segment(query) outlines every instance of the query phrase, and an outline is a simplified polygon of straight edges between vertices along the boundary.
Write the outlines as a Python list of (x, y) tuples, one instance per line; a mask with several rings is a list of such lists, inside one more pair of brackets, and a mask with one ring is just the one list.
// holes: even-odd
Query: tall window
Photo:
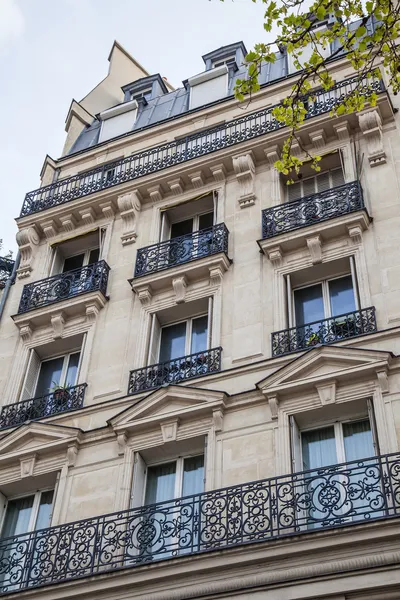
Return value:
[(22, 390), (21, 400), (25, 400), (31, 398), (44, 396), (59, 388), (70, 387), (75, 386), (77, 382), (81, 353), (80, 350), (45, 360), (41, 360), (38, 354), (32, 349)]
[(188, 319), (179, 323), (162, 327), (161, 332), (159, 358), (159, 362), (169, 361), (184, 356), (206, 350), (208, 341), (208, 315), (201, 316)]
[(190, 457), (182, 457), (170, 462), (148, 467), (145, 496), (145, 504), (148, 505), (202, 492), (204, 489), (204, 455)]
[(320, 173), (311, 177), (305, 178), (297, 182), (287, 186), (287, 200), (292, 201), (342, 185), (345, 183), (343, 172), (341, 167)]
[(52, 508), (53, 502), (54, 490), (49, 490), (45, 491), (39, 491), (34, 494), (13, 499), (9, 499), (8, 501), (2, 528), (1, 537), (3, 538), (26, 533), (51, 526), (50, 525)]
[(84, 266), (92, 264), (99, 261), (99, 256), (100, 248), (96, 247), (66, 258), (64, 260), (62, 271), (63, 273), (74, 270), (74, 269), (78, 269)]

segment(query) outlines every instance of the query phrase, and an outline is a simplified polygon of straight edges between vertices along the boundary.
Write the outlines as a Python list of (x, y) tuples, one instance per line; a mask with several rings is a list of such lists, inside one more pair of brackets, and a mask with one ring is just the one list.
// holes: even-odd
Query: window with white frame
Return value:
[(142, 98), (145, 98), (146, 101), (150, 100), (152, 95), (152, 88), (149, 88), (144, 90), (137, 92), (132, 91), (130, 95), (130, 100), (135, 100), (137, 101)]
[[(20, 401), (37, 397), (42, 397), (60, 388), (74, 387), (78, 381), (84, 342), (84, 336), (76, 336), (76, 338), (66, 339), (57, 344), (60, 348), (60, 352), (52, 351), (52, 344), (47, 345), (43, 348), (31, 349), (23, 383)], [(63, 350), (64, 346), (69, 346), (69, 351)]]
[(213, 62), (212, 63), (212, 68), (216, 68), (220, 67), (224, 65), (228, 65), (236, 61), (236, 57), (235, 55), (231, 55), (227, 57), (222, 59), (217, 59)]
[(343, 185), (345, 182), (343, 171), (341, 167), (336, 167), (336, 168), (316, 174), (312, 176), (303, 178), (301, 180), (287, 186), (287, 200), (292, 201), (300, 199), (316, 193), (321, 192)]
[(49, 527), (51, 523), (52, 512), (54, 493), (54, 489), (44, 489), (31, 494), (13, 497), (9, 497), (6, 501), (6, 506), (1, 531), (1, 537), (4, 538), (22, 534)]
[(78, 236), (67, 241), (57, 245), (54, 249), (53, 259), (51, 267), (51, 275), (69, 272), (97, 262), (100, 260), (102, 250), (104, 243), (106, 228), (99, 228), (99, 229), (83, 236)]
[(216, 197), (212, 194), (208, 194), (204, 196), (178, 205), (162, 212), (161, 215), (160, 241), (164, 241), (170, 239), (174, 239), (181, 236), (205, 230), (213, 226), (216, 220)]
[(185, 304), (185, 306), (179, 305), (168, 310), (152, 314), (151, 330), (147, 364), (148, 365), (171, 361), (178, 358), (205, 351), (210, 348), (211, 336), (212, 297)]
[(311, 323), (353, 312), (360, 308), (354, 258), (351, 257), (330, 263), (321, 264), (286, 276), (288, 296), (288, 315), (289, 327), (299, 327)]

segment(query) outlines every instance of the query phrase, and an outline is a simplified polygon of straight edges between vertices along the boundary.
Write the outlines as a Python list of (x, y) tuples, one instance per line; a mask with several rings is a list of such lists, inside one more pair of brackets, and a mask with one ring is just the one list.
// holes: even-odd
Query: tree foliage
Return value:
[[(318, 89), (329, 91), (335, 84), (329, 69), (330, 62), (335, 58), (345, 54), (357, 76), (357, 85), (332, 109), (332, 116), (344, 114), (362, 110), (368, 104), (374, 106), (378, 100), (371, 84), (373, 77), (381, 78), (379, 65), (386, 71), (388, 84), (395, 95), (400, 89), (400, 53), (398, 44), (400, 35), (400, 4), (399, 0), (328, 0), (316, 0), (310, 3), (306, 0), (257, 0), (265, 4), (264, 29), (268, 35), (277, 30), (278, 34), (272, 42), (258, 44), (246, 55), (247, 77), (236, 81), (235, 93), (238, 100), (244, 100), (260, 89), (259, 76), (261, 63), (274, 63), (277, 59), (277, 49), (286, 50), (298, 74), (292, 86), (290, 93), (278, 107), (274, 108), (273, 115), (277, 120), (289, 128), (289, 134), (284, 143), (280, 160), (275, 163), (276, 169), (287, 175), (298, 173), (302, 162), (291, 150), (295, 141), (311, 160), (313, 168), (319, 170), (319, 156), (310, 156), (303, 146), (297, 131), (307, 117), (306, 100), (313, 97), (313, 90)], [(328, 57), (327, 49), (331, 50)]]

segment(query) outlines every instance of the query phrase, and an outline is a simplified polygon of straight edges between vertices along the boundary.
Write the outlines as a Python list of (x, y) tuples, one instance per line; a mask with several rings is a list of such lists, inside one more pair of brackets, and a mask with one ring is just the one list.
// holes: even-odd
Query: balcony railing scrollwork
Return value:
[(75, 410), (83, 407), (84, 397), (87, 384), (85, 383), (79, 385), (58, 389), (46, 395), (3, 406), (0, 413), (0, 429), (11, 427), (18, 426), (28, 421), (33, 421), (61, 413)]
[(346, 526), (358, 525), (400, 516), (400, 453), (395, 453), (334, 465), (210, 491), (155, 504), (95, 517), (11, 537), (0, 540), (0, 593), (4, 594), (41, 586), (62, 583), (70, 580), (110, 572), (115, 576), (118, 569), (129, 568), (173, 557), (186, 556), (253, 543), (267, 542), (276, 539)]
[(286, 232), (305, 227), (363, 209), (364, 205), (362, 189), (359, 182), (355, 181), (301, 198), (281, 205), (262, 210), (262, 239), (270, 238)]
[(212, 227), (199, 231), (174, 238), (167, 241), (141, 248), (137, 252), (137, 254), (134, 277), (139, 277), (164, 270), (173, 267), (222, 252), (228, 253), (228, 238), (229, 232), (224, 223), (220, 223)]
[(104, 260), (95, 263), (41, 280), (28, 284), (24, 286), (18, 310), (18, 314), (74, 297), (88, 292), (99, 291), (106, 297), (108, 277), (110, 268)]
[[(23, 217), (91, 194), (185, 162), (266, 134), (284, 127), (282, 123), (276, 120), (272, 113), (275, 107), (273, 106), (230, 121), (224, 124), (132, 155), (128, 157), (61, 180), (27, 193), (19, 216)], [(326, 113), (345, 100), (360, 83), (356, 76), (336, 83), (330, 91), (317, 90), (304, 97), (307, 108), (306, 119)], [(366, 94), (370, 91), (377, 93), (384, 91), (383, 82), (377, 78), (361, 81)]]
[(350, 338), (376, 332), (377, 330), (375, 311), (375, 306), (313, 322), (272, 333), (272, 356), (279, 356), (285, 354), (302, 350), (307, 350), (317, 345), (324, 344), (329, 344)]
[(211, 349), (202, 351), (168, 361), (148, 366), (140, 369), (132, 370), (130, 374), (128, 388), (128, 394), (133, 394), (147, 390), (155, 389), (164, 385), (174, 384), (184, 380), (191, 379), (221, 371), (221, 358), (222, 348), (218, 347)]

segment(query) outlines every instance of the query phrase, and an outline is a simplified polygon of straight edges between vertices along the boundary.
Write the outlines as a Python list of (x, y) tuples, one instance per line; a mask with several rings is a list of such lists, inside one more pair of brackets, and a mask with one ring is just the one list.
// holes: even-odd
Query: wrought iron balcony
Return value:
[(128, 388), (128, 394), (133, 394), (147, 390), (158, 388), (162, 386), (177, 383), (181, 381), (214, 373), (221, 370), (221, 357), (222, 347), (206, 350), (164, 362), (131, 371), (130, 374)]
[(362, 190), (360, 182), (356, 181), (304, 197), (275, 207), (264, 209), (262, 213), (262, 239), (270, 238), (286, 232), (305, 227), (363, 209), (364, 203)]
[(307, 350), (317, 345), (334, 343), (346, 339), (366, 334), (377, 332), (375, 312), (375, 306), (305, 324), (300, 326), (272, 333), (272, 356), (274, 357), (302, 350)]
[(213, 227), (182, 236), (163, 242), (142, 248), (137, 251), (137, 255), (134, 276), (139, 277), (157, 272), (202, 258), (223, 252), (227, 255), (228, 249), (228, 238), (229, 232), (224, 223), (220, 223)]
[(104, 260), (92, 264), (28, 284), (24, 286), (19, 306), (18, 313), (19, 314), (77, 296), (88, 292), (99, 291), (106, 297), (106, 292), (109, 272), (110, 268)]
[(400, 513), (400, 453), (395, 453), (321, 468), (219, 489), (156, 504), (91, 518), (15, 536), (0, 540), (0, 593), (4, 594), (110, 572), (115, 576), (116, 571), (170, 558), (197, 554), (308, 533), (399, 517)]
[[(26, 194), (20, 216), (23, 217), (120, 184), (185, 162), (266, 134), (284, 127), (284, 125), (275, 119), (272, 114), (274, 107), (270, 107), (230, 121), (222, 125), (186, 137), (182, 139), (164, 144), (74, 176), (69, 177), (30, 192)], [(312, 92), (305, 98), (307, 109), (306, 119), (329, 112), (346, 98), (359, 83), (359, 78), (353, 77), (337, 83), (329, 92), (321, 90)], [(383, 83), (379, 78), (363, 81), (366, 93), (370, 88), (377, 93), (384, 91)]]
[(86, 383), (75, 386), (56, 390), (46, 395), (3, 406), (0, 413), (0, 429), (17, 426), (29, 421), (37, 420), (57, 414), (82, 408), (87, 384)]
[(0, 257), (0, 290), (3, 289), (7, 280), (10, 276), (13, 270), (15, 261), (11, 259), (4, 257)]

